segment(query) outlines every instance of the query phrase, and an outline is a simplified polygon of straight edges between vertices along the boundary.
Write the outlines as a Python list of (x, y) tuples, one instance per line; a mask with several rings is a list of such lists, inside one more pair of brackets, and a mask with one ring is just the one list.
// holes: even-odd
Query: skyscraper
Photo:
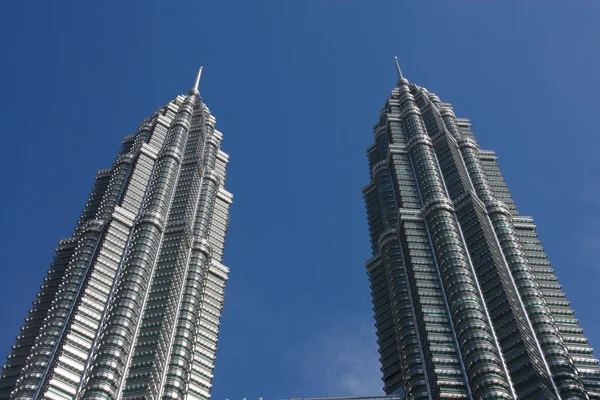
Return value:
[(143, 122), (135, 134), (125, 137), (112, 168), (99, 171), (91, 194), (72, 236), (59, 242), (54, 260), (12, 349), (0, 378), (0, 399), (209, 399), (225, 285), (229, 270), (221, 262), (232, 197), (224, 188), (228, 157), (220, 148), (222, 135), (215, 127), (215, 120), (201, 99), (198, 89), (201, 68), (193, 89), (186, 95), (180, 95)]
[(371, 181), (363, 190), (371, 236), (372, 258), (366, 264), (371, 285), (385, 393), (403, 393), (410, 399), (600, 399), (600, 373), (598, 365), (541, 245), (532, 218), (520, 215), (501, 175), (494, 152), (480, 149), (467, 119), (456, 118), (450, 104), (441, 102), (436, 95), (406, 80), (397, 65), (399, 81), (386, 103), (374, 128), (375, 143), (367, 149)]

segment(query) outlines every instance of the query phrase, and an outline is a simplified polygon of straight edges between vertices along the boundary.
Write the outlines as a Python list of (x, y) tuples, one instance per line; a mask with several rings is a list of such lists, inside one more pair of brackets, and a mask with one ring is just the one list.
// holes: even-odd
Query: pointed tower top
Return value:
[(396, 56), (394, 56), (395, 63), (397, 71), (398, 77), (398, 86), (400, 86), (402, 84), (408, 85), (408, 80), (404, 78), (398, 61), (398, 57)]
[(198, 95), (199, 97), (199, 84), (203, 68), (202, 66), (201, 66), (198, 71), (197, 75), (195, 79), (195, 82), (193, 87), (189, 92), (190, 95)]
[(402, 79), (403, 77), (401, 69), (399, 65), (398, 58), (397, 56), (394, 56), (395, 63), (399, 79)]

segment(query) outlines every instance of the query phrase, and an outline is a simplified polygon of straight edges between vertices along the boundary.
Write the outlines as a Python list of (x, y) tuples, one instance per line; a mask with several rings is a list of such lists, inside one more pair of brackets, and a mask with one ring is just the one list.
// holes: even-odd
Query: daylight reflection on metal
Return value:
[(59, 242), (55, 258), (4, 367), (0, 379), (0, 399), (116, 399), (151, 398), (206, 399), (210, 397), (218, 333), (224, 298), (224, 287), (230, 270), (221, 263), (232, 195), (224, 189), (228, 156), (220, 148), (222, 135), (215, 127), (215, 119), (199, 97), (200, 68), (193, 87), (187, 96), (180, 95), (143, 122), (136, 133), (125, 137), (112, 168), (99, 171), (91, 194), (72, 236)]
[(371, 285), (385, 393), (404, 390), (408, 399), (492, 399), (600, 399), (600, 373), (598, 365), (539, 241), (533, 219), (519, 214), (500, 172), (494, 152), (480, 149), (468, 120), (456, 117), (451, 106), (423, 88), (410, 83), (402, 74), (397, 59), (398, 83), (382, 110), (374, 130), (375, 143), (367, 149), (371, 181), (363, 190), (371, 236), (372, 257), (366, 264)]

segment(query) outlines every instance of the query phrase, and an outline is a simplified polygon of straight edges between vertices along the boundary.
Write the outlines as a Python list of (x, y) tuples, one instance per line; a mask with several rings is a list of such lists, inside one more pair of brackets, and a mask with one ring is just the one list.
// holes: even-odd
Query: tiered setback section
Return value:
[(61, 241), (54, 260), (0, 376), (0, 399), (117, 399), (126, 398), (165, 399), (209, 399), (228, 268), (221, 264), (232, 196), (224, 188), (228, 156), (220, 150), (222, 134), (215, 129), (215, 120), (201, 100), (196, 90), (185, 96), (178, 96), (141, 125), (136, 134), (125, 138), (113, 168), (98, 172), (96, 183), (72, 237)]
[(403, 393), (411, 399), (600, 399), (600, 372), (595, 358), (540, 244), (532, 219), (520, 216), (500, 172), (494, 152), (480, 150), (468, 120), (456, 118), (450, 105), (441, 102), (437, 96), (401, 78), (380, 114), (380, 122), (374, 126), (375, 143), (367, 150), (372, 180), (363, 190), (368, 216), (373, 256), (367, 263), (372, 292), (385, 393)]

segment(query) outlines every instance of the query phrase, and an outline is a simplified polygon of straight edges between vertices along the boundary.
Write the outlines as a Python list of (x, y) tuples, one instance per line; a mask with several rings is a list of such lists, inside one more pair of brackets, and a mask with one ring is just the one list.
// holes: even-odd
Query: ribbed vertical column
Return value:
[(408, 399), (430, 399), (429, 378), (427, 374), (428, 369), (426, 365), (426, 361), (421, 350), (421, 337), (418, 324), (415, 319), (414, 300), (406, 272), (399, 241), (395, 230), (390, 230), (383, 234), (379, 241), (380, 253), (384, 263), (387, 282), (389, 289), (390, 303), (396, 334), (398, 338), (398, 348), (402, 377), (408, 382), (405, 388)]
[[(62, 348), (68, 342), (64, 339), (71, 332), (73, 323), (80, 307), (80, 303), (93, 270), (114, 210), (122, 195), (131, 171), (133, 157), (131, 149), (133, 144), (147, 136), (148, 127), (152, 125), (153, 118), (144, 122), (135, 136), (126, 136), (112, 169), (99, 171), (93, 190), (76, 227), (72, 238), (64, 241), (69, 244), (70, 251), (67, 260), (64, 256), (65, 252), (61, 252), (61, 271), (57, 271), (47, 278), (44, 286), (56, 293), (49, 306), (47, 296), (49, 290), (44, 290), (44, 298), (37, 301), (40, 305), (45, 305), (47, 312), (41, 315), (42, 308), (37, 305), (34, 315), (37, 319), (44, 314), (43, 325), (37, 324), (40, 329), (39, 339), (32, 348), (25, 367), (12, 395), (13, 398), (26, 398), (43, 396), (56, 368), (57, 358), (63, 353)], [(95, 301), (104, 302), (108, 299), (96, 293)], [(77, 380), (76, 375), (71, 370), (71, 378)], [(27, 373), (29, 369), (37, 371), (33, 374)], [(19, 388), (19, 382), (25, 386)], [(55, 329), (60, 326), (60, 330)]]
[(438, 108), (442, 108), (435, 95), (430, 95), (422, 88), (418, 90), (417, 102), (424, 113), (424, 119), (428, 133), (434, 138), (434, 146), (439, 167), (449, 194), (454, 201), (457, 219), (474, 267), (475, 273), (507, 368), (516, 393), (519, 397), (553, 399), (558, 398), (558, 391), (554, 388), (549, 369), (544, 367), (543, 357), (540, 349), (534, 345), (535, 339), (532, 327), (527, 324), (525, 311), (521, 303), (516, 286), (512, 283), (510, 275), (482, 203), (471, 196), (476, 196), (457, 143), (461, 141), (462, 135), (455, 126), (448, 127)]
[[(56, 255), (50, 269), (27, 317), (6, 364), (3, 368), (0, 378), (0, 399), (6, 399), (12, 390), (28, 359), (31, 354), (32, 349), (44, 323), (48, 321), (48, 315), (65, 276), (78, 242), (78, 238), (90, 220), (94, 218), (100, 202), (106, 190), (110, 177), (110, 170), (100, 170), (97, 175), (95, 184), (84, 209), (74, 235), (70, 238), (61, 240), (56, 251)], [(34, 356), (29, 358), (34, 361)]]
[[(499, 243), (519, 292), (521, 299), (537, 337), (537, 342), (541, 347), (544, 356), (560, 394), (566, 398), (573, 399), (588, 399), (585, 390), (571, 359), (557, 327), (554, 322), (548, 306), (512, 224), (512, 217), (506, 206), (495, 198), (488, 183), (479, 160), (477, 145), (471, 139), (463, 138), (459, 144), (463, 157), (477, 194), (484, 203)], [(448, 126), (452, 126), (453, 115), (448, 110), (442, 114)]]
[(405, 79), (400, 79), (399, 84), (404, 126), (409, 144), (409, 152), (425, 209), (425, 216), (448, 300), (451, 314), (473, 394), (478, 399), (514, 399), (507, 374), (502, 361), (485, 308), (478, 285), (461, 240), (452, 205), (445, 193), (440, 173), (437, 168), (431, 141), (422, 124), (419, 110), (416, 106)]
[(115, 206), (117, 205), (120, 199), (128, 177), (132, 166), (133, 158), (134, 158), (132, 154), (121, 154), (118, 158), (112, 174), (111, 181), (100, 205), (97, 215), (97, 219), (104, 221), (107, 221), (111, 216)]
[(85, 278), (87, 268), (91, 262), (103, 232), (103, 225), (95, 221), (90, 221), (82, 233), (74, 252), (68, 269), (43, 326), (29, 357), (20, 377), (17, 381), (16, 388), (10, 397), (14, 399), (31, 399), (37, 397), (36, 394), (48, 371), (70, 314)]
[(131, 167), (132, 158), (129, 154), (121, 153), (115, 162), (108, 185), (99, 204), (96, 218), (83, 222), (77, 227), (78, 243), (46, 318), (21, 374), (16, 383), (16, 387), (11, 397), (15, 399), (27, 399), (33, 397), (39, 397), (48, 376), (62, 340), (69, 327), (72, 316), (89, 275), (90, 269), (105, 232), (109, 216), (117, 202), (125, 184)]
[(187, 139), (192, 111), (196, 96), (188, 96), (183, 103), (167, 135), (165, 146), (159, 154), (145, 204), (136, 224), (124, 266), (105, 326), (97, 353), (97, 357), (90, 373), (90, 379), (83, 391), (82, 399), (117, 399), (129, 361), (133, 344), (139, 324), (158, 252), (161, 242), (181, 163), (183, 152)]
[[(71, 238), (60, 241), (55, 259), (0, 377), (0, 399), (14, 398), (32, 400), (44, 398), (56, 400), (90, 398), (112, 399), (123, 398), (124, 379), (131, 378), (130, 397), (156, 399), (164, 389), (167, 378), (184, 376), (183, 380), (172, 379), (178, 398), (188, 397), (188, 376), (197, 354), (187, 358), (184, 370), (178, 369), (180, 337), (189, 337), (188, 354), (197, 349), (202, 371), (193, 368), (195, 394), (209, 398), (224, 283), (227, 279), (228, 268), (219, 263), (222, 254), (231, 195), (221, 187), (228, 156), (219, 150), (222, 134), (214, 129), (214, 121), (208, 109), (200, 103), (198, 89), (191, 89), (189, 97), (179, 96), (142, 123), (136, 134), (124, 138), (118, 157), (111, 169), (100, 171), (94, 188)], [(212, 243), (218, 248), (216, 259), (212, 259)], [(203, 115), (190, 121), (194, 109)], [(130, 368), (136, 352), (138, 356), (136, 368)], [(201, 347), (209, 343), (209, 356)], [(202, 327), (189, 330), (190, 322)], [(212, 224), (212, 213), (217, 213), (216, 224)], [(147, 364), (148, 359), (157, 359), (154, 365)]]
[(199, 201), (194, 220), (193, 233), (194, 242), (192, 247), (190, 261), (182, 298), (180, 304), (166, 372), (162, 379), (161, 391), (163, 399), (179, 399), (185, 397), (190, 378), (195, 345), (199, 338), (199, 329), (202, 294), (211, 258), (212, 249), (208, 239), (209, 231), (219, 183), (219, 178), (214, 171), (219, 142), (214, 136), (214, 121), (209, 114), (206, 129), (205, 150), (203, 156), (203, 179)]
[(2, 374), (0, 377), (0, 399), (8, 399), (9, 395), (23, 368), (26, 364), (27, 359), (35, 342), (37, 336), (51, 306), (54, 297), (63, 278), (69, 262), (74, 251), (76, 242), (73, 240), (65, 240), (60, 243), (56, 251), (56, 256), (33, 305), (18, 336), (6, 363), (2, 369)]
[[(185, 280), (190, 262), (190, 253), (193, 239), (191, 230), (199, 196), (202, 176), (201, 157), (198, 147), (202, 145), (202, 130), (195, 126), (202, 118), (195, 111), (175, 192), (170, 209), (162, 245), (157, 260), (146, 304), (140, 324), (124, 387), (122, 391), (122, 398), (127, 399), (141, 398), (157, 399), (162, 386), (161, 378), (165, 371), (168, 359)], [(196, 108), (200, 108), (200, 103), (196, 103)]]
[(402, 376), (410, 377), (406, 390), (408, 396), (412, 399), (430, 399), (428, 371), (425, 359), (421, 350), (421, 337), (414, 309), (414, 301), (408, 279), (398, 236), (395, 228), (398, 220), (398, 205), (394, 195), (394, 191), (386, 160), (389, 147), (385, 131), (377, 135), (376, 140), (380, 161), (373, 168), (372, 175), (376, 185), (384, 228), (384, 232), (379, 239), (379, 252), (383, 261), (392, 311), (392, 315), (397, 337), (399, 338), (398, 347)]
[(432, 96), (432, 102), (438, 110), (449, 133), (457, 139), (461, 154), (478, 198), (484, 203), (502, 251), (507, 262), (514, 281), (520, 295), (520, 299), (528, 315), (528, 321), (537, 335), (536, 344), (541, 347), (545, 364), (551, 373), (561, 396), (572, 399), (588, 399), (585, 390), (558, 329), (552, 318), (551, 313), (516, 233), (512, 220), (512, 216), (506, 206), (495, 198), (485, 174), (479, 158), (478, 147), (474, 140), (461, 135), (458, 129), (455, 114), (449, 109), (441, 106), (441, 102)]

